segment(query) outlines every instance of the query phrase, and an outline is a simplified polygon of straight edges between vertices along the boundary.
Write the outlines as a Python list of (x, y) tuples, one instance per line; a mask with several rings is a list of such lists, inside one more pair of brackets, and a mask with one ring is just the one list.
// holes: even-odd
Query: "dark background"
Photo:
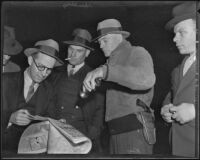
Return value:
[[(171, 19), (171, 12), (173, 7), (182, 1), (123, 1), (125, 2), (119, 1), (70, 1), (66, 2), (62, 1), (48, 2), (43, 1), (39, 2), (33, 1), (27, 2), (23, 2), (2, 2), (1, 19), (2, 21), (1, 30), (4, 24), (15, 28), (16, 35), (16, 39), (23, 45), (24, 49), (34, 46), (35, 42), (41, 40), (45, 40), (50, 38), (56, 40), (60, 45), (60, 56), (63, 60), (66, 56), (65, 51), (65, 45), (64, 47), (61, 41), (70, 40), (72, 31), (77, 27), (84, 28), (90, 31), (93, 37), (96, 37), (96, 29), (98, 22), (108, 18), (115, 18), (120, 21), (124, 30), (128, 31), (132, 34), (128, 39), (132, 44), (142, 46), (148, 50), (152, 57), (156, 76), (155, 93), (151, 107), (155, 109), (157, 132), (157, 142), (154, 148), (154, 154), (169, 154), (170, 152), (168, 140), (168, 134), (169, 128), (160, 117), (160, 109), (164, 98), (169, 90), (171, 85), (170, 80), (170, 74), (173, 68), (175, 68), (181, 61), (183, 57), (178, 52), (173, 42), (173, 33), (170, 32), (164, 29), (165, 24)], [(99, 49), (98, 44), (92, 44), (96, 49), (96, 51), (90, 54), (89, 58), (87, 59), (87, 63), (94, 68), (105, 62), (105, 58), (103, 54)], [(13, 56), (11, 60), (19, 64), (22, 69), (26, 68), (28, 64), (26, 57), (23, 53)]]

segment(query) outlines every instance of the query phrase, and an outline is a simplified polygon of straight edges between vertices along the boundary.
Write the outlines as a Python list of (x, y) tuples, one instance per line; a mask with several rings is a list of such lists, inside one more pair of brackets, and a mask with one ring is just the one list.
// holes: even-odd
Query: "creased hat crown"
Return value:
[(72, 34), (73, 38), (73, 40), (68, 41), (64, 41), (63, 43), (71, 45), (76, 45), (81, 46), (88, 49), (93, 50), (94, 50), (91, 46), (92, 37), (90, 33), (85, 29), (79, 28), (78, 28), (74, 30)]
[(121, 24), (118, 20), (114, 19), (107, 19), (103, 21), (98, 23), (97, 30), (97, 32), (98, 36), (93, 40), (96, 40), (105, 35), (113, 33), (114, 34), (122, 34), (126, 39), (130, 34), (130, 33), (126, 31), (123, 31)]
[(20, 53), (23, 49), (22, 45), (15, 39), (15, 29), (12, 27), (8, 26), (4, 26), (4, 43), (3, 54), (8, 55), (16, 55)]
[(35, 43), (34, 48), (27, 48), (24, 52), (26, 56), (30, 56), (35, 53), (38, 52), (40, 52), (47, 55), (52, 57), (56, 59), (57, 60), (55, 66), (59, 66), (63, 64), (63, 62), (64, 61), (60, 60), (58, 53), (59, 55), (59, 45), (56, 41), (52, 39), (47, 39), (49, 40), (42, 40)]
[(166, 24), (165, 28), (169, 30), (170, 30), (178, 23), (184, 20), (191, 19), (196, 19), (197, 12), (198, 11), (196, 10), (200, 8), (200, 3), (194, 2), (195, 1), (191, 2), (185, 2), (178, 5), (173, 8), (172, 13), (173, 19), (172, 19)]

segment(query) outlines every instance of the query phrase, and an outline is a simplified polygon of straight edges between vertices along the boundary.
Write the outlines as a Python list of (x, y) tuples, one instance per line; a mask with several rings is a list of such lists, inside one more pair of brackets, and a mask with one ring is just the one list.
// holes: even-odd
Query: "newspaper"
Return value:
[(41, 121), (41, 122), (30, 125), (24, 132), (21, 137), (18, 147), (18, 153), (29, 154), (41, 153), (54, 154), (86, 154), (91, 150), (92, 144), (91, 140), (79, 131), (69, 124), (63, 123), (57, 120), (47, 117), (42, 117), (37, 115), (35, 116), (30, 115), (30, 119), (35, 120)]

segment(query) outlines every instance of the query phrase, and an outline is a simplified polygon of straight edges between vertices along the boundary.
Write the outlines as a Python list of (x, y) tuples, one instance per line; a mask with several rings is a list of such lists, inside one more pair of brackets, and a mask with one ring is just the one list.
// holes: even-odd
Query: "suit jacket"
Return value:
[(69, 77), (68, 78), (67, 70), (67, 66), (61, 66), (63, 67), (59, 71), (52, 73), (51, 77), (49, 77), (49, 81), (54, 85), (55, 89), (54, 103), (53, 101), (52, 104), (54, 107), (56, 115), (56, 117), (54, 118), (58, 119), (63, 118), (67, 120), (67, 123), (69, 123), (82, 132), (87, 136), (92, 139), (94, 139), (100, 135), (101, 130), (103, 126), (104, 112), (104, 95), (102, 91), (98, 91), (90, 93), (89, 97), (85, 99), (80, 99), (79, 94), (83, 84), (83, 81), (86, 75), (91, 69), (89, 66), (85, 65), (82, 68), (73, 75)]
[(20, 109), (27, 109), (30, 113), (34, 115), (49, 116), (53, 113), (51, 109), (49, 108), (48, 108), (51, 97), (52, 99), (53, 93), (53, 88), (51, 84), (45, 81), (41, 83), (32, 97), (28, 102), (25, 101), (24, 94), (24, 72), (17, 72), (13, 73), (4, 73), (3, 76), (3, 87), (2, 85), (3, 90), (2, 95), (3, 106), (2, 113), (3, 111), (2, 118), (2, 124), (4, 132), (4, 136), (5, 144), (5, 149), (9, 149), (14, 150), (16, 151), (20, 137), (23, 132), (30, 124), (27, 126), (19, 126), (14, 124), (10, 127), (8, 129), (6, 128), (8, 124), (11, 114), (16, 111)]
[[(182, 103), (190, 103), (195, 105), (195, 93), (196, 77), (195, 79), (196, 71), (196, 62), (192, 64), (192, 65), (184, 76), (183, 75), (183, 68), (186, 58), (181, 62), (183, 63), (173, 70), (172, 75), (172, 92), (167, 96), (165, 100), (165, 104), (171, 103), (170, 99), (174, 105), (179, 105)], [(171, 137), (172, 143), (172, 154), (174, 155), (190, 157), (194, 157), (195, 155), (195, 143), (198, 141), (195, 141), (195, 123), (196, 119), (184, 124), (180, 124), (176, 122), (172, 123), (171, 133), (172, 133)]]

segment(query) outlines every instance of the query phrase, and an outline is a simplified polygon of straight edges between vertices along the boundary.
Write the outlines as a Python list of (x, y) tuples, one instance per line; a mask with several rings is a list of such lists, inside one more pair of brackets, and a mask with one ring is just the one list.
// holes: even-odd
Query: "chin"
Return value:
[(104, 53), (105, 57), (109, 57), (110, 55), (110, 53), (106, 52)]
[(69, 64), (74, 65), (76, 65), (76, 63), (69, 61)]

